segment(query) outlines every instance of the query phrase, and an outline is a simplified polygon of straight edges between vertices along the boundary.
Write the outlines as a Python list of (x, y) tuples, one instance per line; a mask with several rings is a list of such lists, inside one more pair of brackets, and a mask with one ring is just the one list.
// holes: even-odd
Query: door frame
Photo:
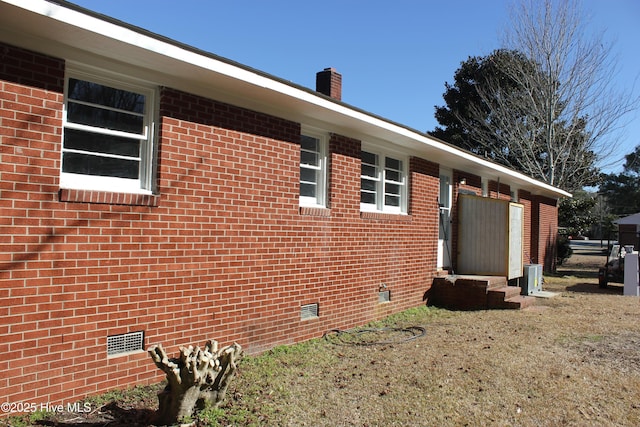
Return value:
[(439, 176), (438, 219), (438, 234), (437, 257), (437, 270), (443, 270), (451, 268), (452, 262), (452, 248), (451, 233), (452, 229), (451, 224), (453, 200), (453, 172), (449, 169), (440, 169)]

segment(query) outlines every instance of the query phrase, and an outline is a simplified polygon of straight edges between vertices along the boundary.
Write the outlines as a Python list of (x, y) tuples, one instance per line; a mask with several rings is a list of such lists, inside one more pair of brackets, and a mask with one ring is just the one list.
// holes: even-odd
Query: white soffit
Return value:
[(445, 166), (463, 170), (514, 185), (532, 192), (557, 197), (570, 197), (569, 193), (478, 157), (414, 130), (320, 95), (309, 89), (301, 87), (250, 68), (100, 15), (84, 13), (74, 5), (43, 0), (0, 0), (0, 39), (12, 44), (69, 60), (121, 68), (124, 72), (133, 67), (146, 78), (160, 85), (165, 85), (258, 111), (314, 125), (331, 124), (331, 130), (353, 137), (364, 139), (371, 137), (388, 141), (424, 155), (427, 159)]

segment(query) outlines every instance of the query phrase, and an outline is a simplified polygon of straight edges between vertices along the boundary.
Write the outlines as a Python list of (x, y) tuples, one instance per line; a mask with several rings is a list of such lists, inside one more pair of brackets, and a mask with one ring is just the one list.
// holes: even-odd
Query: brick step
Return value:
[(509, 286), (506, 277), (492, 276), (451, 275), (446, 277), (436, 277), (426, 296), (428, 304), (451, 309), (466, 310), (491, 309), (520, 309), (533, 304), (535, 298), (521, 296), (521, 288), (516, 286)]
[(516, 286), (503, 286), (505, 287), (496, 288), (488, 290), (487, 301), (488, 308), (493, 309), (521, 309), (533, 305), (535, 302), (535, 298), (521, 295), (521, 288)]
[(519, 296), (514, 297), (506, 299), (502, 302), (502, 307), (497, 307), (495, 308), (514, 309), (523, 309), (535, 305), (536, 301), (535, 297), (519, 295)]
[(503, 287), (489, 288), (487, 289), (488, 295), (488, 299), (491, 300), (502, 301), (521, 295), (521, 288), (514, 286), (501, 286)]
[(486, 286), (487, 291), (497, 289), (509, 286), (506, 277), (494, 276), (480, 276), (479, 278)]

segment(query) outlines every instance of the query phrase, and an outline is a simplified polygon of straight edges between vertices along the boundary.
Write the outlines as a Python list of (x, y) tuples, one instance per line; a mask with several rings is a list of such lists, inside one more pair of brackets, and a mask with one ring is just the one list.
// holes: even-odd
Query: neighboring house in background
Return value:
[(621, 246), (629, 245), (633, 245), (636, 251), (640, 249), (640, 212), (632, 215), (618, 219), (612, 222), (618, 225), (618, 240)]
[(352, 327), (419, 304), (434, 278), (456, 266), (456, 203), (459, 192), (517, 201), (524, 206), (523, 258), (553, 270), (557, 219), (557, 200), (570, 194), (468, 153), (416, 131), (340, 102), (341, 76), (330, 68), (317, 74), (320, 93), (58, 0), (0, 0), (0, 233), (3, 239), (0, 248), (0, 354), (2, 402), (64, 402), (110, 389), (160, 380), (161, 374), (143, 349), (158, 342), (172, 352), (181, 344), (201, 344), (208, 338), (240, 343), (250, 353), (319, 336), (328, 329)]

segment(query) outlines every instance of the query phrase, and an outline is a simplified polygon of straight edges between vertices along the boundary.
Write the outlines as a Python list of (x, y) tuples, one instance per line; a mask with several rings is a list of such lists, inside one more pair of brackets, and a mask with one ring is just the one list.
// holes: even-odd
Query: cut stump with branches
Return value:
[(223, 401), (227, 388), (234, 376), (238, 363), (242, 357), (242, 350), (240, 345), (235, 343), (218, 350), (217, 340), (208, 340), (202, 350), (199, 346), (180, 347), (180, 354), (178, 358), (169, 358), (161, 345), (153, 345), (147, 350), (157, 367), (165, 372), (168, 383), (164, 390), (158, 394), (159, 408), (155, 418), (156, 423), (166, 425), (174, 424), (185, 418), (192, 416), (195, 410), (204, 408), (207, 403), (217, 408)]

